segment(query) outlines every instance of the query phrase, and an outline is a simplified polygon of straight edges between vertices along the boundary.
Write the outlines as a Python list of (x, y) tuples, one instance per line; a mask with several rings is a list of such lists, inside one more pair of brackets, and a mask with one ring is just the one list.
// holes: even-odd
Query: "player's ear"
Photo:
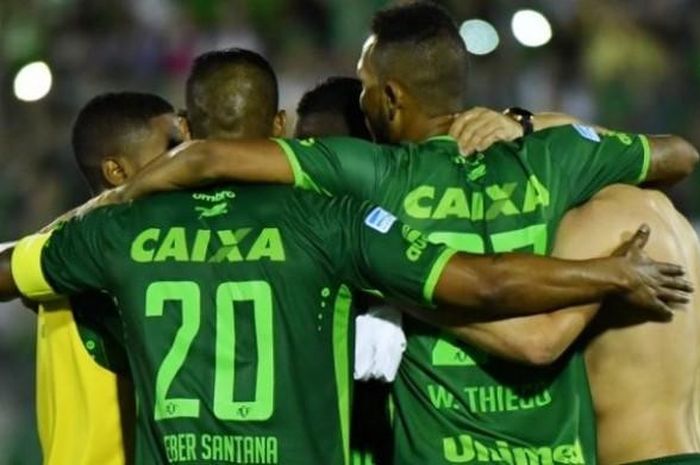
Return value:
[(102, 175), (108, 185), (114, 187), (119, 186), (125, 183), (129, 176), (127, 171), (118, 158), (104, 158), (101, 163), (101, 167)]
[(182, 110), (184, 111), (178, 112), (177, 119), (177, 125), (183, 137), (183, 141), (188, 141), (192, 139), (189, 123), (187, 116), (186, 111)]
[(285, 137), (286, 133), (287, 115), (285, 110), (278, 111), (273, 120), (272, 135), (274, 137)]
[(405, 94), (400, 84), (392, 80), (388, 80), (384, 86), (383, 91), (383, 98), (386, 114), (389, 121), (393, 121), (403, 106), (403, 101), (405, 97)]

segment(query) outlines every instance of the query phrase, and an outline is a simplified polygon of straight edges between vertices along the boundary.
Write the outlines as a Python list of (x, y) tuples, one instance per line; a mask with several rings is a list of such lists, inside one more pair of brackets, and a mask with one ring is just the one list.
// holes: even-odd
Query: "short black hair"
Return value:
[(394, 79), (404, 84), (413, 97), (419, 101), (424, 110), (432, 116), (461, 110), (466, 107), (466, 90), (468, 70), (468, 52), (456, 24), (448, 12), (442, 7), (432, 2), (419, 1), (382, 10), (375, 15), (372, 22), (372, 33), (376, 39), (374, 54), (374, 67), (382, 80)]
[[(363, 85), (359, 79), (348, 77), (330, 77), (303, 95), (298, 105), (297, 110), (298, 120), (296, 137), (303, 137), (337, 135), (345, 135), (370, 140), (371, 136), (365, 122), (365, 118), (360, 106), (359, 100)], [(335, 117), (339, 118), (344, 128), (341, 134), (332, 134), (333, 131), (330, 126), (320, 134), (307, 134), (303, 129), (304, 123), (311, 115)]]
[(279, 93), (277, 79), (273, 69), (267, 60), (259, 54), (249, 50), (236, 48), (207, 52), (196, 58), (187, 81), (186, 88), (187, 113), (193, 138), (227, 137), (265, 137), (269, 135), (274, 117), (278, 110)]
[(80, 169), (93, 191), (98, 191), (106, 184), (103, 179), (101, 165), (103, 158), (119, 154), (128, 155), (130, 142), (135, 132), (148, 130), (149, 121), (155, 117), (174, 112), (173, 106), (161, 97), (153, 94), (134, 92), (116, 92), (101, 94), (93, 98), (81, 109), (73, 126), (72, 137), (72, 145), (75, 158)]

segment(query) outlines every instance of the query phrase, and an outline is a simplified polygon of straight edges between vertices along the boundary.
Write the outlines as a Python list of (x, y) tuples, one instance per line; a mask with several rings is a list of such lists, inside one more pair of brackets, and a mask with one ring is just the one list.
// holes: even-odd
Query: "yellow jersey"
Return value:
[[(102, 367), (92, 358), (81, 338), (70, 304), (66, 299), (40, 305), (38, 313), (37, 337), (36, 394), (38, 428), (44, 465), (124, 465), (128, 463), (127, 457), (131, 457), (131, 434), (135, 420), (133, 414), (133, 390), (129, 381)], [(87, 341), (88, 349), (92, 341)]]

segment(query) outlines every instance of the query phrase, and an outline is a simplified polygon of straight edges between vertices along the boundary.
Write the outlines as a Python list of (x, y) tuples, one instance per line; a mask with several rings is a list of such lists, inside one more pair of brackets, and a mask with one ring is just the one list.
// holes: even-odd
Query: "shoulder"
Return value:
[(593, 127), (581, 124), (565, 124), (567, 125), (556, 126), (544, 129), (534, 132), (526, 137), (525, 140), (546, 140), (554, 138), (569, 137), (574, 137), (592, 140), (596, 140), (600, 137), (595, 128)]
[(587, 251), (593, 252), (605, 250), (610, 251), (622, 241), (630, 237), (638, 227), (645, 223), (651, 227), (650, 248), (661, 244), (669, 237), (670, 227), (680, 215), (666, 195), (659, 191), (624, 185), (612, 185), (602, 190), (581, 206), (568, 212), (561, 223), (557, 235), (556, 248), (567, 247), (576, 247), (585, 257)]

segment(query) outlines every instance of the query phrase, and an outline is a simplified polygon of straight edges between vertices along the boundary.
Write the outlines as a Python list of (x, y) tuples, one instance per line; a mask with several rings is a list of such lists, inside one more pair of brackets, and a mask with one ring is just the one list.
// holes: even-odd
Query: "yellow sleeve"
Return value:
[(12, 275), (19, 290), (22, 295), (33, 300), (49, 300), (57, 295), (48, 282), (44, 275), (41, 263), (42, 252), (52, 233), (43, 233), (29, 236), (19, 241), (15, 247), (12, 257), (11, 266)]

